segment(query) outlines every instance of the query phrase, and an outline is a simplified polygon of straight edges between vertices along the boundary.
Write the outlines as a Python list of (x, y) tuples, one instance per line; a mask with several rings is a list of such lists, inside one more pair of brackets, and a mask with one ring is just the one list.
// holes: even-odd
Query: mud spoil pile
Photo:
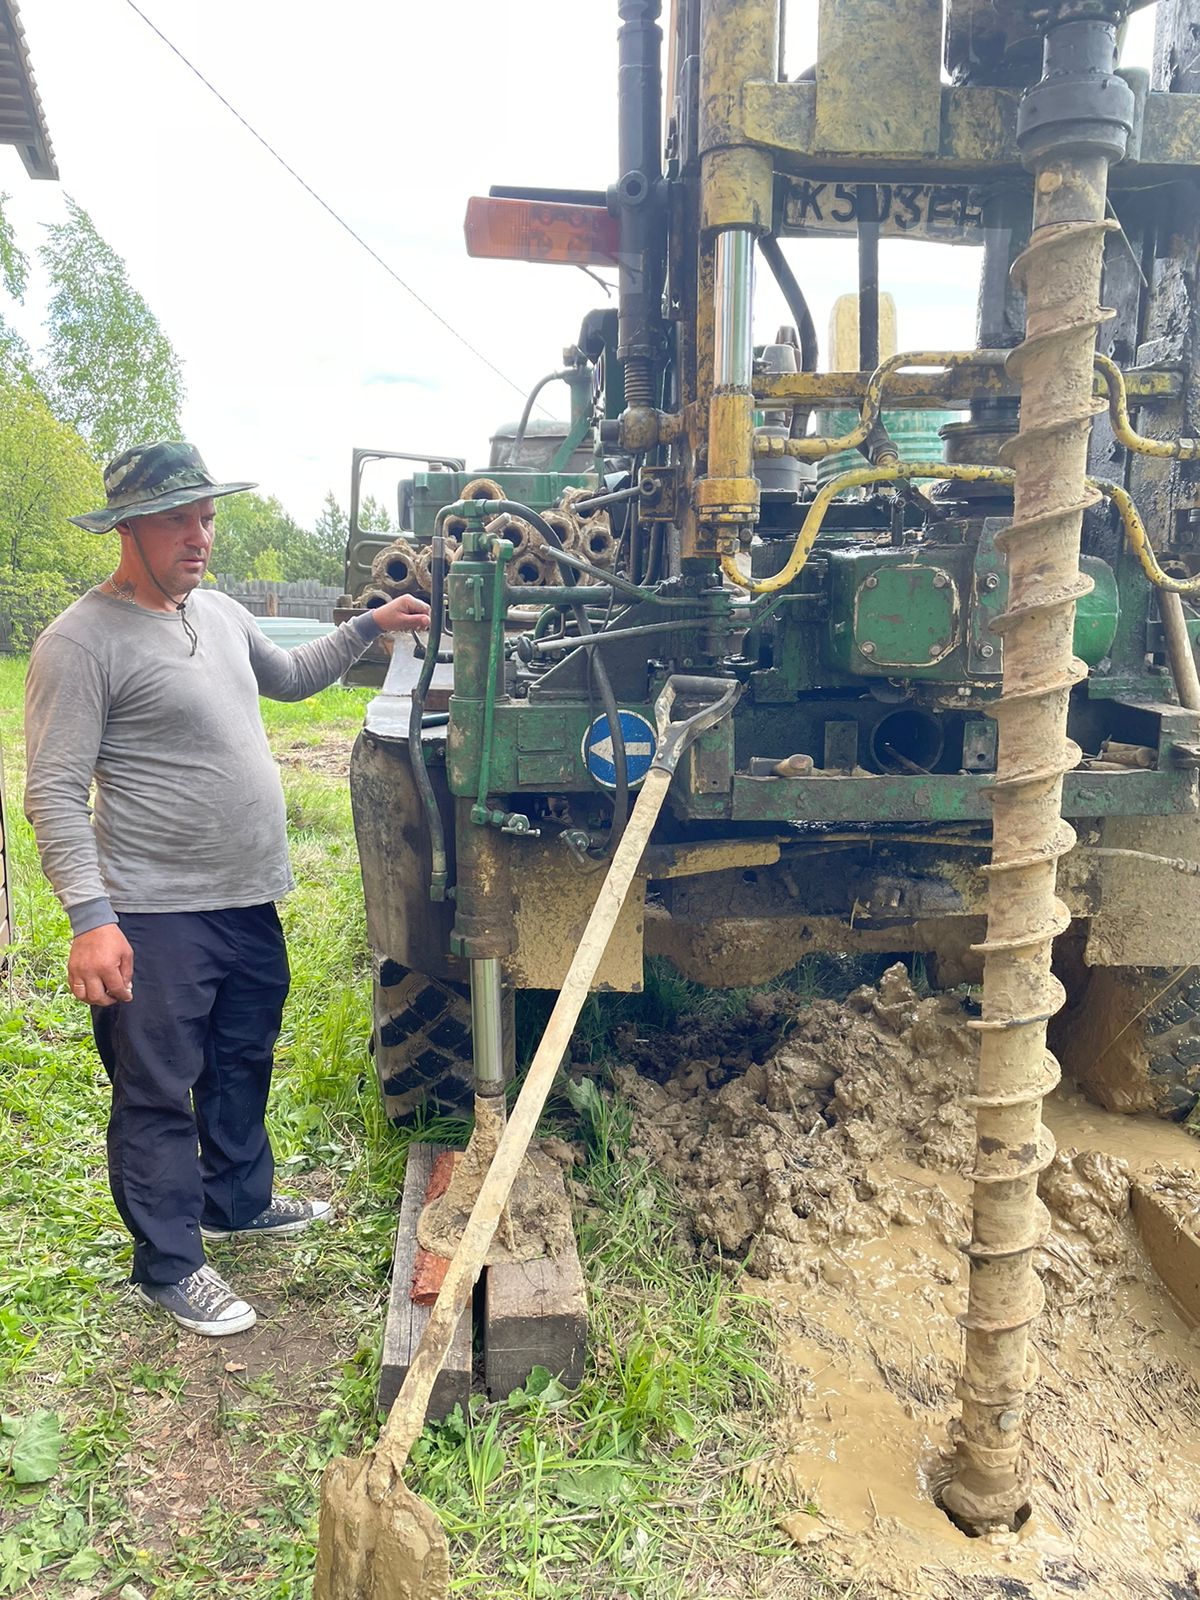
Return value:
[(1141, 1248), (1130, 1205), (1134, 1178), (1169, 1189), (1177, 1204), (1200, 1203), (1200, 1144), (1176, 1126), (1107, 1116), (1066, 1095), (1046, 1105), (1061, 1151), (1040, 1184), (1052, 1227), (1037, 1262), (1047, 1290), (1047, 1310), (1034, 1332), (1041, 1373), (1028, 1418), (1035, 1475), (1034, 1512), (1019, 1534), (969, 1540), (939, 1510), (961, 1349), (957, 1314), (964, 1309), (973, 1118), (961, 1103), (973, 1080), (974, 1041), (956, 997), (919, 998), (899, 965), (842, 1004), (820, 1001), (805, 1009), (765, 1063), (729, 1051), (680, 1061), (662, 1084), (626, 1067), (617, 1080), (635, 1108), (635, 1140), (680, 1192), (702, 1253), (749, 1271), (748, 1289), (770, 1303), (777, 1320), (782, 1398), (772, 1454), (748, 1470), (814, 1573), (845, 1584), (855, 1596), (1035, 1600), (1066, 1595), (1190, 1600), (1200, 1593), (1200, 1339), (1178, 1315)]

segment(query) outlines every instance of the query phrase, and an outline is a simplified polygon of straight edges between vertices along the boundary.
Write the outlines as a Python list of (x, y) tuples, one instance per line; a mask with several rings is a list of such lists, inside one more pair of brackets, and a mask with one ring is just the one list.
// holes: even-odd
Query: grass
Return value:
[[(65, 1600), (291, 1599), (309, 1593), (320, 1471), (333, 1453), (360, 1451), (375, 1435), (374, 1396), (395, 1213), (407, 1143), (379, 1115), (367, 1052), (369, 969), (346, 783), (336, 772), (361, 717), (366, 691), (329, 690), (302, 706), (266, 706), (267, 730), (282, 757), (297, 888), (283, 906), (294, 971), (269, 1115), (284, 1188), (332, 1196), (339, 1222), (287, 1249), (224, 1245), (215, 1260), (261, 1309), (258, 1329), (221, 1345), (187, 1336), (133, 1306), (125, 1288), (131, 1250), (108, 1198), (103, 1149), (107, 1088), (89, 1041), (87, 1014), (65, 993), (66, 922), (38, 871), (30, 833), (19, 814), (21, 662), (0, 657), (0, 734), (5, 752), (15, 929), (0, 1050), (0, 1595)], [(580, 1243), (591, 1302), (590, 1358), (584, 1385), (570, 1395), (543, 1371), (522, 1392), (427, 1430), (415, 1451), (409, 1480), (437, 1506), (451, 1536), (454, 1593), (506, 1600), (617, 1596), (672, 1600), (695, 1594), (746, 1596), (825, 1593), (744, 1485), (740, 1466), (762, 1449), (758, 1420), (771, 1409), (763, 1309), (693, 1263), (662, 1180), (628, 1155), (628, 1117), (620, 1102), (589, 1083), (574, 1095), (587, 1163), (576, 1170)], [(658, 975), (648, 1004), (669, 1027), (696, 999)], [(586, 1053), (599, 1053), (614, 1016), (592, 1007)]]

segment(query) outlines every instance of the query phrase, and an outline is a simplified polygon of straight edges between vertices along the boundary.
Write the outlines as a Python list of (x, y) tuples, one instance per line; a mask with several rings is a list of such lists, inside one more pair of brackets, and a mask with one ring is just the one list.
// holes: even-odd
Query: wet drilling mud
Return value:
[[(1187, 1600), (1200, 1594), (1200, 1341), (1151, 1265), (1200, 1222), (1200, 1141), (1172, 1123), (1106, 1114), (1064, 1086), (1045, 1106), (1060, 1152), (1039, 1183), (1052, 1226), (1036, 1262), (1048, 1299), (1033, 1339), (1040, 1369), (1030, 1413), (1035, 1509), (1019, 1533), (968, 1539), (938, 1507), (949, 1469), (962, 1336), (956, 1317), (964, 1309), (973, 1118), (961, 1101), (972, 1089), (975, 1044), (959, 997), (919, 998), (899, 965), (842, 1004), (821, 1000), (802, 1010), (765, 1062), (723, 1037), (719, 1053), (677, 1060), (664, 1082), (624, 1067), (618, 1085), (634, 1105), (635, 1139), (682, 1195), (700, 1251), (747, 1275), (777, 1321), (782, 1402), (771, 1455), (747, 1470), (808, 1562), (858, 1596), (1038, 1600), (1067, 1595)], [(1160, 1224), (1156, 1239), (1138, 1230), (1151, 1214)]]

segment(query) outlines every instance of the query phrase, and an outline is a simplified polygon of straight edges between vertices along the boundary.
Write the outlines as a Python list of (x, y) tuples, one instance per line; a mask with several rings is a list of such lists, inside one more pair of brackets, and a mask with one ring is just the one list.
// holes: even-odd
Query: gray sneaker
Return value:
[(165, 1285), (139, 1283), (134, 1286), (137, 1297), (145, 1304), (165, 1311), (176, 1323), (193, 1333), (215, 1337), (240, 1333), (256, 1323), (256, 1313), (250, 1305), (237, 1297), (212, 1266), (204, 1265), (178, 1283)]
[(302, 1200), (273, 1194), (269, 1207), (247, 1223), (233, 1229), (222, 1229), (201, 1225), (200, 1232), (204, 1240), (219, 1241), (235, 1237), (260, 1237), (274, 1239), (287, 1239), (304, 1232), (312, 1223), (330, 1220), (333, 1213), (332, 1205), (322, 1200)]

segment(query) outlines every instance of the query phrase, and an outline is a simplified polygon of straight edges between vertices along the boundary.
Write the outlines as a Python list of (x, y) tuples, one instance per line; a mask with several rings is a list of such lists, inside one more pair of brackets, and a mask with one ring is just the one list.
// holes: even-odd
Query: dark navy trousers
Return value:
[(270, 1203), (274, 1163), (264, 1121), (276, 1042), (289, 983), (286, 946), (274, 904), (246, 908), (188, 913), (121, 913), (120, 925), (134, 952), (133, 1000), (92, 1009), (94, 1039), (113, 1088), (107, 1146), (110, 1182), (116, 1208), (134, 1240), (133, 1282), (176, 1283), (205, 1262), (199, 1223), (219, 1228), (241, 1227)]

